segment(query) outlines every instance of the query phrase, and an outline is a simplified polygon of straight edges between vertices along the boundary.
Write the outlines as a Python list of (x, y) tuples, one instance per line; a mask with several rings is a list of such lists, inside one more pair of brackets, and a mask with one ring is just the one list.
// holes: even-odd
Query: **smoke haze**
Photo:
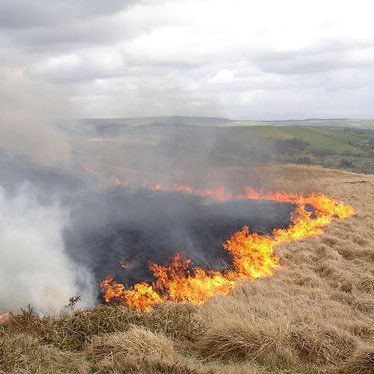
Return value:
[(19, 153), (24, 154), (44, 165), (67, 165), (70, 161), (70, 147), (68, 138), (53, 125), (53, 120), (64, 115), (69, 111), (70, 105), (62, 97), (57, 89), (24, 77), (22, 70), (14, 68), (0, 68), (0, 146)]

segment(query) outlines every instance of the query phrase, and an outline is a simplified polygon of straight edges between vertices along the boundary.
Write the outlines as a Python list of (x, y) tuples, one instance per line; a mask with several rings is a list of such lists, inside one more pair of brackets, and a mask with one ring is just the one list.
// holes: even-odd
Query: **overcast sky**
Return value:
[(165, 115), (225, 116), (235, 118), (272, 119), (320, 117), (339, 117), (374, 118), (374, 2), (367, 0), (313, 0), (138, 0), (0, 0), (0, 101), (7, 103), (11, 101), (23, 105), (25, 96), (39, 111), (44, 105), (53, 107), (52, 114), (61, 117), (111, 117)]

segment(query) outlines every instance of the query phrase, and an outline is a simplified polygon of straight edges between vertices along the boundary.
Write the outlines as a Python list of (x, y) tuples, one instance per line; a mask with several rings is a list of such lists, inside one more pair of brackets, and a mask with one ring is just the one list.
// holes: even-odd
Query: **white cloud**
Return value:
[(235, 80), (235, 76), (236, 70), (223, 69), (223, 70), (218, 71), (213, 77), (208, 80), (209, 83), (230, 83), (234, 81)]

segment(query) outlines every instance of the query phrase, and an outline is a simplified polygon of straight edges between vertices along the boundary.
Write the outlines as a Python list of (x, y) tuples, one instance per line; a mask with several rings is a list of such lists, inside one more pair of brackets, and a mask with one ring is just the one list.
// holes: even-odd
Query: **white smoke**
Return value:
[(68, 214), (60, 205), (44, 206), (37, 202), (36, 193), (30, 186), (24, 186), (13, 196), (8, 195), (0, 186), (0, 312), (9, 311), (15, 312), (29, 304), (38, 312), (45, 314), (55, 314), (61, 312), (68, 303), (70, 297), (80, 295), (82, 299), (81, 307), (89, 306), (94, 303), (94, 290), (92, 278), (86, 271), (70, 261), (64, 251), (63, 230), (68, 223)]

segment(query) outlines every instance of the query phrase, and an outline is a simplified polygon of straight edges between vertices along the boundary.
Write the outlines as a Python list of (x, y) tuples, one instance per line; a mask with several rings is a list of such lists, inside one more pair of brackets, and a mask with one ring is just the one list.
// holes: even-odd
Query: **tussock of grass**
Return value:
[(365, 293), (373, 294), (374, 292), (374, 276), (367, 275), (367, 276), (362, 277), (357, 285), (358, 290), (362, 292), (367, 292)]
[(277, 344), (280, 339), (276, 336), (281, 333), (279, 327), (269, 323), (261, 323), (250, 321), (225, 320), (223, 324), (221, 323), (210, 330), (200, 339), (196, 345), (197, 349), (202, 353), (204, 357), (223, 360), (237, 360), (244, 361), (247, 359), (254, 359), (266, 356), (273, 352), (277, 349)]
[(348, 360), (344, 366), (337, 370), (337, 373), (342, 374), (372, 374), (374, 371), (374, 347), (370, 348), (360, 349), (355, 355)]
[[(27, 310), (14, 317), (5, 325), (0, 327), (0, 373), (132, 373), (156, 374), (160, 373), (193, 374), (260, 374), (267, 373), (300, 374), (315, 373), (366, 374), (374, 372), (374, 239), (372, 235), (374, 227), (374, 176), (365, 176), (313, 168), (280, 166), (276, 169), (264, 166), (261, 172), (263, 185), (274, 189), (279, 179), (281, 188), (290, 192), (320, 191), (352, 204), (357, 210), (357, 215), (342, 222), (335, 222), (328, 226), (326, 234), (305, 240), (276, 247), (282, 267), (274, 276), (240, 283), (228, 296), (217, 295), (203, 306), (164, 304), (157, 307), (149, 313), (138, 313), (121, 306), (100, 306), (57, 318), (47, 317), (42, 318)], [(233, 175), (246, 175), (235, 168)], [(354, 183), (363, 179), (366, 183)]]
[(113, 306), (99, 305), (89, 310), (81, 310), (69, 315), (58, 318), (48, 317), (39, 317), (31, 309), (25, 310), (20, 314), (14, 316), (6, 327), (6, 330), (16, 333), (27, 333), (38, 338), (45, 344), (51, 344), (62, 350), (80, 351), (91, 338), (97, 335), (124, 332), (134, 325), (144, 326), (155, 332), (159, 332), (179, 340), (194, 340), (205, 331), (203, 322), (197, 313), (197, 307), (189, 304), (162, 304), (149, 313), (138, 313), (123, 306)]
[(119, 370), (128, 364), (129, 357), (132, 362), (141, 362), (147, 359), (148, 363), (153, 362), (167, 362), (171, 364), (176, 361), (177, 356), (174, 350), (173, 342), (163, 335), (154, 333), (142, 327), (133, 326), (126, 332), (110, 334), (95, 337), (87, 347), (86, 354), (89, 360), (93, 364), (93, 368), (99, 372), (111, 369)]
[(349, 323), (348, 321), (347, 326), (349, 331), (355, 336), (363, 340), (370, 340), (374, 335), (374, 327), (371, 323), (371, 321), (364, 321), (366, 322), (360, 321), (356, 321), (358, 322)]
[(242, 364), (232, 363), (227, 363), (224, 365), (220, 366), (216, 365), (211, 367), (211, 368), (206, 371), (201, 372), (207, 374), (262, 374), (267, 373), (267, 371), (254, 363), (246, 363)]
[(300, 360), (307, 363), (328, 364), (339, 364), (352, 354), (355, 350), (356, 346), (356, 342), (353, 337), (331, 326), (329, 327), (300, 326), (290, 333), (291, 344), (297, 353)]
[(83, 354), (78, 355), (68, 352), (64, 352), (54, 347), (42, 344), (37, 338), (26, 334), (13, 334), (2, 334), (0, 340), (0, 369), (6, 374), (35, 373), (88, 373), (89, 365)]
[(89, 339), (94, 336), (99, 334), (126, 331), (130, 325), (139, 321), (138, 315), (133, 311), (127, 308), (100, 305), (92, 309), (78, 311), (71, 315), (67, 315), (60, 318), (46, 317), (40, 317), (31, 310), (27, 311), (15, 316), (6, 327), (7, 331), (12, 331), (18, 333), (28, 333), (39, 338), (44, 344), (51, 344), (60, 349), (64, 350), (77, 351), (81, 350)]
[(151, 330), (155, 332), (159, 332), (178, 340), (196, 341), (199, 337), (205, 333), (206, 329), (205, 323), (199, 313), (199, 307), (192, 304), (175, 304), (167, 303), (160, 305), (149, 313), (143, 314), (143, 324)]
[[(138, 373), (147, 374), (201, 374), (202, 372), (192, 369), (187, 365), (181, 363), (175, 362), (177, 363), (157, 362), (145, 358), (139, 361), (132, 359), (127, 360), (122, 367), (118, 370), (111, 370), (107, 373), (117, 373), (140, 374)], [(101, 373), (105, 373), (105, 371), (101, 371)]]

